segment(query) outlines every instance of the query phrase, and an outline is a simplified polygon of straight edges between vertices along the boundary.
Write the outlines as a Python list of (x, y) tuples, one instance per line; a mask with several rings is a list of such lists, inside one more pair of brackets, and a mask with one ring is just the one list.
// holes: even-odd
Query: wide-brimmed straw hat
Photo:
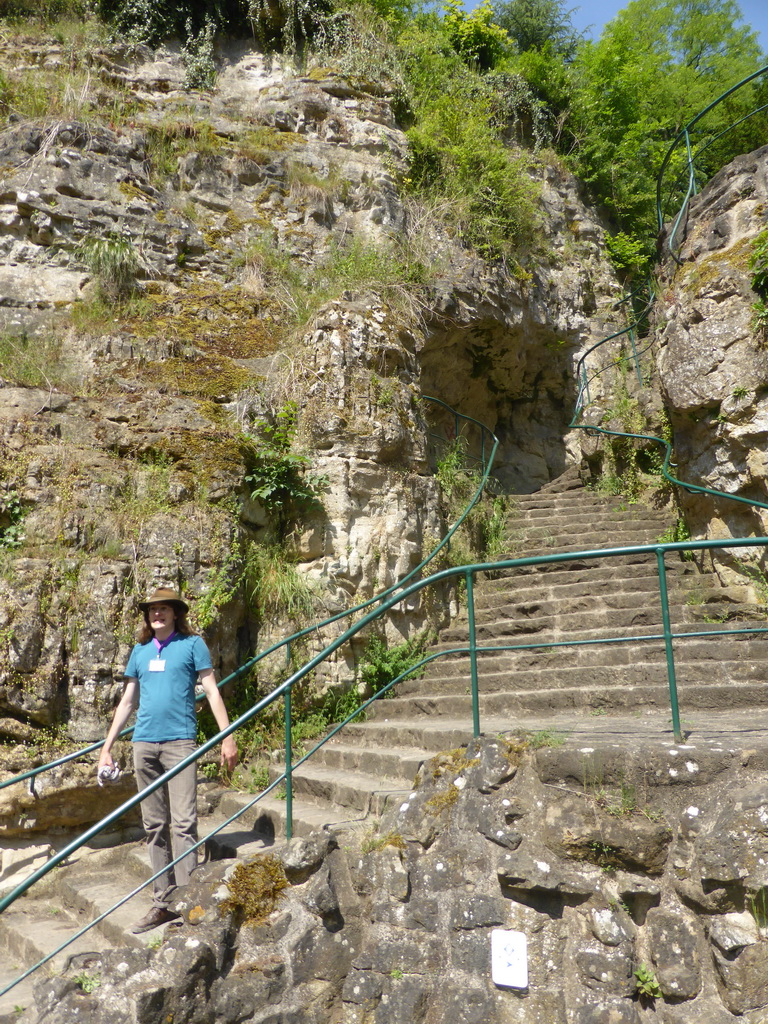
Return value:
[(145, 602), (139, 602), (139, 607), (145, 614), (148, 610), (150, 605), (162, 603), (174, 606), (186, 613), (189, 611), (189, 606), (181, 597), (179, 593), (169, 588), (159, 588), (152, 593)]

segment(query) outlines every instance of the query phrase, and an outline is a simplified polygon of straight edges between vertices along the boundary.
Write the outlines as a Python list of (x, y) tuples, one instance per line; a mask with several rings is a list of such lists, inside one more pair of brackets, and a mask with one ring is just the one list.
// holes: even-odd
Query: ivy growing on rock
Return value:
[(23, 527), (23, 521), (25, 510), (19, 494), (15, 489), (11, 489), (0, 493), (0, 549), (10, 549), (20, 547), (24, 536)]

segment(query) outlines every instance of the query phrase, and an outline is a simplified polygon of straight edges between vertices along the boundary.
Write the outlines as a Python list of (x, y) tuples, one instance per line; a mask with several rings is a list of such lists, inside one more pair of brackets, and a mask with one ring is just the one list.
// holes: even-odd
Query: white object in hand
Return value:
[(107, 765), (103, 765), (98, 772), (98, 783), (100, 787), (108, 783), (116, 782), (119, 778), (121, 774), (120, 768), (116, 765), (111, 766)]

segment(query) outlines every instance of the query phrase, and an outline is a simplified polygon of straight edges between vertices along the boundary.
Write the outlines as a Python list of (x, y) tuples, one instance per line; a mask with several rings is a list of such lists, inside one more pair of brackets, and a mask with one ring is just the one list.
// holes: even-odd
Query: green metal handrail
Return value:
[[(641, 370), (639, 357), (651, 346), (652, 342), (644, 349), (638, 351), (636, 341), (640, 329), (644, 324), (646, 316), (652, 308), (655, 300), (652, 283), (649, 279), (638, 284), (634, 290), (616, 303), (616, 308), (626, 305), (630, 312), (629, 325), (591, 345), (582, 355), (577, 363), (576, 372), (578, 387), (575, 409), (569, 429), (578, 425), (576, 421), (582, 412), (590, 402), (589, 384), (609, 369), (621, 363), (621, 356), (595, 370), (589, 375), (587, 368), (587, 359), (595, 351), (615, 339), (627, 336), (632, 350), (635, 369), (639, 384), (643, 386), (644, 382)], [(642, 303), (642, 308), (635, 312), (635, 305), (638, 300)]]
[[(431, 553), (397, 582), (382, 592), (352, 607), (295, 632), (252, 657), (218, 683), (220, 689), (242, 677), (254, 668), (260, 661), (284, 647), (289, 651), (291, 644), (316, 631), (368, 608), (396, 592), (419, 574), (444, 548), (449, 547), (453, 537), (479, 500), (488, 483), (499, 443), (498, 439), (488, 426), (473, 417), (459, 412), (440, 399), (424, 395), (423, 400), (442, 407), (454, 417), (456, 436), (459, 436), (461, 421), (480, 428), (480, 441), (482, 475), (475, 491), (462, 513)], [(0, 782), (0, 789), (26, 781), (34, 788), (34, 779), (42, 773), (93, 753), (103, 747), (103, 738), (85, 747), (60, 757), (48, 763), (33, 768)], [(133, 733), (133, 726), (129, 726), (118, 735), (120, 739)], [(196, 701), (204, 701), (204, 694), (197, 694)], [(486, 451), (486, 443), (490, 444), (490, 452)]]
[[(768, 103), (757, 107), (722, 131), (710, 138), (693, 153), (690, 138), (691, 131), (707, 114), (734, 93), (768, 72), (768, 64), (740, 81), (720, 95), (694, 117), (682, 128), (670, 146), (663, 160), (657, 179), (657, 224), (659, 232), (663, 230), (665, 221), (666, 207), (671, 201), (673, 192), (678, 187), (682, 188), (681, 178), (687, 179), (684, 196), (670, 232), (668, 247), (671, 255), (678, 262), (680, 262), (674, 250), (677, 233), (688, 207), (691, 196), (697, 193), (695, 162), (714, 142), (750, 118), (768, 108)], [(685, 168), (670, 188), (666, 203), (661, 199), (665, 172), (678, 148), (683, 142), (686, 148), (686, 157)]]
[[(629, 340), (636, 372), (641, 388), (644, 384), (635, 337), (639, 325), (650, 311), (654, 301), (653, 287), (650, 281), (647, 286), (648, 298), (643, 308), (625, 328), (599, 341), (584, 353), (577, 364), (578, 391), (573, 416), (568, 429), (581, 429), (590, 434), (649, 442), (661, 445), (665, 451), (661, 474), (668, 482), (691, 493), (703, 494), (713, 498), (739, 502), (755, 509), (768, 510), (768, 503), (683, 481), (670, 473), (673, 456), (671, 442), (654, 435), (612, 430), (598, 425), (580, 422), (590, 403), (589, 384), (611, 367), (621, 363), (622, 355), (590, 373), (587, 369), (588, 356), (606, 344), (626, 336)], [(720, 137), (747, 118), (742, 118), (733, 125), (706, 142), (694, 155), (691, 150), (690, 131), (705, 115), (730, 95), (768, 71), (768, 65), (730, 88), (685, 125), (668, 150), (657, 178), (657, 213), (659, 230), (663, 230), (664, 216), (661, 196), (664, 174), (677, 147), (684, 141), (687, 155), (688, 188), (670, 234), (669, 246), (672, 256), (677, 259), (673, 249), (675, 238), (689, 201), (696, 188), (694, 160)], [(667, 667), (675, 735), (679, 742), (680, 730), (676, 691), (676, 677), (672, 644), (675, 634), (671, 631), (663, 551), (676, 549), (656, 546)], [(765, 547), (768, 543), (767, 537), (750, 537), (740, 546)], [(690, 544), (678, 550), (693, 550), (731, 546), (699, 543)], [(632, 311), (639, 290), (637, 288), (625, 301)], [(764, 105), (755, 109), (748, 117), (768, 107)], [(644, 351), (652, 348), (652, 340)]]

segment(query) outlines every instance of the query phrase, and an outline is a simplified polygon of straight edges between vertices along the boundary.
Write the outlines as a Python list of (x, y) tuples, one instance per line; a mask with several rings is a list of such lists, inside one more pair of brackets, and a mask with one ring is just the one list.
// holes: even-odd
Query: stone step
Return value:
[[(567, 765), (576, 753), (583, 760), (584, 748), (597, 746), (609, 757), (615, 757), (617, 778), (621, 780), (627, 752), (634, 744), (645, 753), (659, 748), (669, 753), (677, 747), (673, 734), (669, 706), (653, 709), (570, 708), (562, 712), (530, 712), (502, 715), (483, 715), (480, 723), (483, 736), (494, 737), (504, 734), (525, 738), (548, 764), (563, 757)], [(367, 748), (392, 747), (400, 743), (422, 747), (430, 756), (467, 744), (473, 737), (472, 723), (465, 718), (439, 717), (420, 714), (411, 718), (369, 721), (349, 726), (350, 739)], [(682, 707), (681, 723), (688, 736), (689, 749), (698, 757), (705, 751), (710, 758), (716, 751), (721, 752), (725, 762), (732, 761), (734, 748), (753, 747), (762, 737), (760, 726), (750, 708), (743, 711), (697, 709), (687, 706)]]
[[(518, 564), (508, 568), (495, 567), (479, 577), (490, 590), (503, 586), (507, 581), (530, 576), (546, 576), (546, 584), (585, 582), (590, 580), (611, 579), (630, 579), (647, 576), (658, 576), (655, 549), (649, 548), (641, 552), (631, 555), (606, 555), (587, 559), (577, 553), (556, 563)], [(694, 563), (671, 553), (664, 562), (668, 579), (698, 576), (698, 570)]]
[[(76, 913), (81, 927), (108, 911), (140, 882), (151, 876), (148, 867), (143, 879), (131, 878), (129, 873), (124, 874), (116, 863), (110, 868), (104, 865), (99, 872), (93, 869), (86, 874), (77, 872), (64, 879), (57, 881), (57, 891), (68, 908)], [(152, 887), (148, 886), (126, 903), (114, 910), (97, 926), (80, 938), (89, 950), (97, 950), (105, 945), (116, 947), (129, 946), (144, 947), (149, 939), (147, 935), (133, 935), (131, 930), (137, 921), (152, 908)], [(71, 954), (72, 949), (68, 947), (67, 954)]]
[(370, 776), (393, 781), (410, 786), (427, 753), (423, 749), (398, 746), (384, 749), (364, 749), (344, 741), (346, 729), (341, 734), (321, 747), (314, 756), (311, 762), (339, 774), (349, 772), (362, 772)]
[[(20, 982), (0, 997), (0, 1019), (11, 1021), (24, 1009), (34, 1005), (34, 986), (40, 977), (39, 972), (34, 974)], [(3, 950), (3, 954), (0, 958), (0, 990), (4, 989), (15, 981), (27, 968), (20, 958), (12, 955)]]
[(72, 936), (97, 916), (124, 896), (126, 892), (125, 879), (114, 874), (97, 879), (57, 882), (55, 890), (42, 897), (38, 891), (20, 897), (0, 915), (0, 946), (4, 968), (3, 987), (45, 957), (54, 954), (51, 959), (28, 979), (13, 988), (0, 999), (0, 1008), (31, 1004), (29, 989), (39, 977), (39, 972), (50, 974), (62, 970), (72, 956), (82, 956), (102, 950), (107, 946), (145, 946), (148, 936), (132, 936), (130, 929), (138, 918), (144, 915), (151, 906), (150, 896), (139, 895), (99, 924), (72, 941)]
[[(231, 815), (243, 810), (242, 816), (237, 819), (241, 828), (268, 847), (274, 844), (276, 838), (286, 835), (286, 800), (271, 794), (259, 797), (258, 802), (252, 803), (256, 795), (227, 789), (222, 795), (218, 808), (220, 814)], [(328, 807), (321, 808), (316, 803), (303, 799), (294, 799), (292, 809), (294, 836), (305, 836), (319, 829), (340, 827), (348, 823), (351, 816), (345, 809)], [(359, 819), (361, 815), (357, 814), (351, 817)]]
[(670, 517), (667, 513), (654, 510), (644, 506), (634, 506), (627, 508), (617, 507), (609, 503), (586, 505), (580, 500), (564, 507), (544, 506), (523, 507), (516, 503), (507, 516), (510, 530), (521, 524), (527, 527), (542, 526), (552, 522), (557, 522), (558, 526), (565, 529), (572, 525), (609, 522), (624, 523), (644, 522), (666, 528), (670, 522)]
[[(475, 597), (475, 614), (485, 620), (491, 617), (502, 620), (542, 617), (556, 618), (565, 614), (582, 613), (586, 616), (599, 611), (635, 609), (660, 610), (660, 596), (657, 582), (649, 578), (642, 589), (624, 590), (618, 583), (612, 588), (607, 585), (601, 587), (597, 593), (576, 587), (543, 594), (531, 587), (525, 594), (519, 590), (511, 592), (497, 591), (479, 601), (480, 594)], [(749, 593), (746, 588), (716, 588), (668, 587), (668, 603), (673, 615), (685, 621), (695, 617), (731, 614), (765, 619), (764, 613), (756, 607), (744, 608)], [(452, 628), (463, 628), (468, 620), (465, 609), (457, 617)]]
[[(603, 517), (596, 515), (583, 517), (583, 521), (564, 521), (559, 518), (548, 518), (534, 524), (521, 520), (512, 520), (502, 538), (510, 543), (524, 542), (528, 545), (542, 539), (557, 538), (573, 551), (585, 548), (590, 542), (584, 538), (601, 537), (603, 542), (618, 546), (623, 543), (622, 538), (645, 537), (649, 543), (657, 543), (660, 532), (664, 530), (665, 524), (663, 520), (617, 520), (608, 516)], [(638, 540), (631, 543), (644, 543)]]
[[(429, 758), (437, 753), (464, 745), (473, 738), (472, 718), (430, 717), (419, 714), (409, 719), (405, 716), (390, 720), (385, 717), (367, 720), (361, 723), (351, 723), (344, 731), (347, 742), (355, 744), (364, 750), (386, 747), (394, 748), (401, 743), (407, 746), (422, 749)], [(488, 717), (482, 725), (487, 735), (493, 735), (509, 727), (508, 720), (506, 716), (493, 719)]]
[(580, 483), (575, 486), (559, 489), (555, 487), (543, 487), (537, 491), (513, 495), (513, 500), (520, 504), (535, 504), (540, 502), (564, 500), (571, 498), (600, 502), (616, 507), (632, 508), (644, 507), (642, 502), (628, 500), (625, 496), (618, 494), (605, 494)]
[(656, 533), (648, 530), (638, 531), (627, 530), (608, 533), (597, 531), (593, 531), (571, 538), (552, 533), (536, 537), (522, 536), (501, 544), (499, 560), (518, 558), (544, 558), (550, 555), (597, 551), (606, 551), (614, 549), (648, 547), (655, 560), (655, 550), (652, 546), (659, 542)]
[[(594, 684), (564, 687), (556, 690), (544, 688), (539, 679), (539, 686), (534, 690), (498, 692), (480, 697), (481, 729), (486, 730), (485, 720), (487, 716), (496, 717), (505, 716), (507, 730), (517, 728), (520, 715), (533, 714), (554, 715), (570, 710), (603, 710), (616, 713), (629, 708), (640, 712), (670, 708), (668, 686), (650, 680), (616, 686), (612, 689)], [(681, 714), (687, 709), (719, 711), (761, 709), (768, 707), (768, 689), (764, 681), (731, 683), (690, 683), (681, 685), (679, 680), (678, 693)], [(406, 698), (391, 701), (380, 719), (375, 717), (374, 722), (393, 722), (422, 715), (431, 719), (446, 716), (471, 720), (471, 700), (469, 695), (450, 694)]]
[[(494, 611), (514, 602), (577, 600), (592, 597), (600, 599), (618, 597), (637, 600), (649, 595), (658, 600), (659, 582), (657, 573), (628, 576), (602, 575), (589, 581), (586, 587), (583, 582), (571, 582), (570, 577), (564, 582), (551, 582), (553, 574), (548, 574), (534, 583), (528, 575), (509, 578), (500, 581), (488, 580), (475, 590), (475, 609)], [(675, 575), (668, 580), (668, 590), (671, 602), (684, 603), (691, 606), (715, 601), (746, 602), (750, 599), (750, 588), (741, 586), (721, 587), (715, 574)]]
[[(556, 561), (495, 568), (488, 571), (497, 582), (516, 575), (562, 575), (563, 579), (575, 573), (571, 578), (576, 581), (584, 572), (594, 572), (623, 579), (628, 570), (635, 570), (634, 575), (645, 575), (656, 572), (656, 556), (654, 547), (645, 546), (644, 550), (623, 554), (614, 554), (612, 548), (593, 548), (588, 550), (606, 552), (587, 558), (583, 556), (585, 551), (553, 551), (510, 558), (499, 557), (497, 561), (517, 561), (523, 558), (534, 557), (540, 558), (544, 554), (559, 554), (564, 556)], [(685, 567), (690, 565), (670, 554), (665, 567), (668, 575), (695, 573), (695, 569)]]
[[(515, 642), (513, 638), (533, 638), (542, 643), (566, 640), (595, 640), (624, 633), (640, 636), (660, 632), (662, 619), (660, 604), (638, 602), (636, 607), (613, 608), (604, 606), (544, 615), (534, 613), (537, 607), (534, 603), (528, 606), (528, 614), (520, 613), (508, 618), (499, 613), (497, 618), (476, 616), (476, 638), (483, 642)], [(732, 628), (755, 628), (768, 627), (768, 622), (762, 612), (755, 608), (740, 608), (737, 604), (711, 605), (702, 608), (670, 603), (669, 612), (673, 631), (684, 633), (696, 632), (705, 629), (720, 633)], [(441, 640), (431, 651), (468, 643), (468, 622), (462, 619), (451, 627), (441, 632)]]
[[(662, 639), (636, 642), (620, 639), (596, 644), (566, 644), (562, 646), (515, 650), (496, 650), (487, 646), (478, 648), (478, 666), (484, 677), (527, 670), (550, 671), (571, 666), (619, 668), (647, 663), (661, 663), (666, 661), (665, 647)], [(768, 658), (768, 636), (751, 634), (740, 637), (721, 638), (717, 636), (707, 637), (674, 638), (673, 648), (676, 665), (691, 665), (726, 662), (763, 664)], [(397, 687), (397, 695), (419, 688), (446, 683), (455, 678), (468, 678), (470, 660), (466, 647), (459, 652), (435, 659), (425, 666), (423, 677), (405, 678)]]
[(316, 764), (313, 759), (293, 770), (293, 791), (295, 798), (313, 803), (321, 807), (332, 806), (336, 809), (343, 808), (358, 816), (378, 815), (382, 814), (389, 799), (407, 795), (412, 790), (412, 780), (389, 780), (358, 771), (346, 771), (342, 773), (335, 769)]
[[(518, 692), (533, 692), (541, 685), (554, 692), (574, 686), (594, 686), (608, 692), (649, 679), (665, 685), (668, 677), (663, 649), (657, 659), (627, 664), (597, 664), (545, 665), (533, 668), (521, 668), (514, 666), (486, 668), (481, 658), (478, 667), (479, 690), (486, 694), (502, 692), (513, 687)], [(762, 661), (687, 661), (675, 656), (675, 672), (679, 683), (697, 683), (704, 678), (727, 687), (732, 683), (759, 680), (768, 681), (768, 658)], [(386, 703), (395, 708), (399, 700), (469, 692), (471, 678), (468, 658), (463, 671), (457, 670), (456, 675), (424, 680), (421, 686), (404, 681), (398, 697)], [(369, 717), (391, 714), (389, 706), (380, 708), (373, 706)]]
[[(71, 956), (88, 954), (107, 947), (142, 947), (162, 932), (133, 935), (134, 923), (151, 908), (151, 885), (134, 895), (128, 902), (112, 910), (127, 894), (152, 875), (145, 841), (133, 839), (109, 848), (83, 849), (40, 881), (30, 894), (20, 897), (0, 917), (0, 989), (14, 981), (28, 968), (63, 944), (68, 943), (49, 963), (38, 970), (47, 973), (61, 969)], [(232, 823), (201, 847), (200, 858), (248, 857), (265, 848), (264, 840)], [(15, 1007), (31, 1005), (34, 982), (40, 975), (36, 974), (13, 987), (0, 1001), (0, 1014), (13, 1011)], [(199, 828), (202, 837), (224, 821), (226, 816), (214, 812), (200, 815)], [(80, 928), (109, 911), (108, 916), (73, 942), (67, 942)]]

